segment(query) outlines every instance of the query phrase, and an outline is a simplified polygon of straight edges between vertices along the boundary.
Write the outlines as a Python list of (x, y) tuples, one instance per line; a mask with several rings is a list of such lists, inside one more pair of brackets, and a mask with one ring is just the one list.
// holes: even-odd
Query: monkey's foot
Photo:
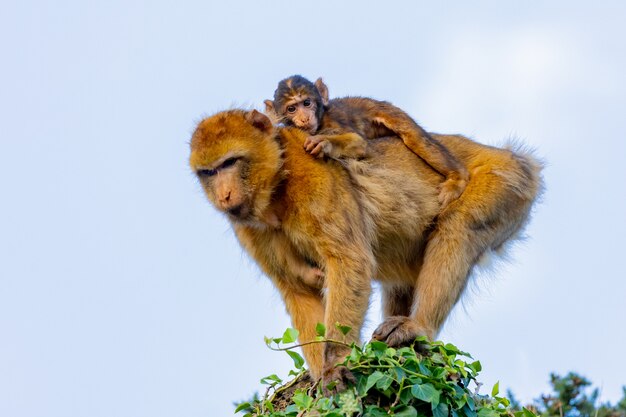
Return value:
[(420, 336), (429, 335), (428, 331), (421, 329), (417, 323), (409, 317), (403, 316), (391, 316), (384, 320), (376, 329), (373, 333), (372, 339), (382, 341), (388, 345), (394, 347), (410, 345), (414, 341), (416, 337)]
[(332, 147), (331, 143), (320, 135), (321, 136), (310, 136), (305, 140), (304, 145), (305, 150), (313, 156), (321, 158), (330, 153)]
[(442, 183), (441, 183), (439, 187), (439, 191), (438, 200), (442, 209), (447, 207), (450, 203), (459, 198), (465, 189), (467, 185), (467, 181), (463, 179), (457, 178), (449, 178)]
[(327, 396), (344, 391), (348, 388), (348, 383), (352, 384), (356, 384), (356, 380), (353, 374), (347, 367), (338, 365), (323, 370), (322, 377), (320, 382), (322, 385), (323, 393)]

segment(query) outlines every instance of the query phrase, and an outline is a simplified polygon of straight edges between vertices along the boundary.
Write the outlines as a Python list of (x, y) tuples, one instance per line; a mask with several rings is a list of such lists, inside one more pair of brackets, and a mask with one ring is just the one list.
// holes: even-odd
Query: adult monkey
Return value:
[[(372, 276), (382, 283), (385, 319), (373, 336), (395, 346), (409, 341), (419, 334), (434, 337), (463, 291), (472, 268), (483, 253), (500, 248), (520, 231), (528, 220), (532, 205), (541, 189), (540, 165), (530, 154), (480, 145), (462, 136), (435, 136), (470, 169), (471, 178), (464, 193), (441, 214), (436, 194), (443, 178), (394, 137), (368, 141), (371, 158), (338, 160), (311, 158), (302, 148), (308, 134), (299, 129), (274, 127), (266, 116), (256, 111), (232, 110), (216, 114), (200, 122), (192, 137), (190, 163), (210, 201), (228, 217), (240, 242), (279, 289), (294, 326), (300, 331), (300, 343), (314, 339), (316, 323), (325, 323), (329, 337), (349, 342), (357, 341), (369, 301)], [(313, 377), (322, 377), (325, 382), (345, 379), (345, 369), (333, 366), (348, 352), (344, 347), (334, 344), (313, 344), (302, 347)], [(345, 337), (334, 326), (337, 321), (355, 329)], [(316, 267), (325, 272), (317, 280), (305, 275)]]
[(364, 139), (372, 139), (395, 135), (402, 139), (406, 146), (447, 179), (440, 184), (439, 200), (443, 208), (460, 196), (465, 188), (468, 178), (468, 170), (440, 143), (434, 139), (405, 112), (388, 102), (362, 97), (348, 97), (329, 100), (328, 88), (320, 77), (313, 83), (298, 74), (280, 81), (275, 91), (273, 101), (265, 99), (266, 113), (275, 115), (287, 124), (303, 129), (312, 135), (305, 141), (304, 148), (313, 155), (320, 157), (326, 155), (336, 158), (340, 156), (353, 157), (365, 156), (365, 150), (361, 145)]

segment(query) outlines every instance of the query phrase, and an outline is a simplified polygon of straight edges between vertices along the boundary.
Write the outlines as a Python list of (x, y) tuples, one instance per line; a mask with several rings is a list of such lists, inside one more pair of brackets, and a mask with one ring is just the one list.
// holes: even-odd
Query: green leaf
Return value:
[(315, 332), (316, 330), (316, 335), (320, 337), (325, 337), (326, 333), (326, 329), (325, 325), (321, 323), (317, 323), (316, 325)]
[(348, 358), (349, 358), (349, 360), (355, 363), (359, 361), (359, 357), (361, 356), (361, 352), (359, 350), (357, 346), (353, 346), (351, 350), (351, 352)]
[(405, 406), (396, 407), (393, 411), (393, 416), (400, 417), (417, 417), (417, 411), (414, 407), (403, 405)]
[(293, 359), (295, 367), (298, 369), (302, 369), (304, 365), (304, 360), (301, 355), (294, 351), (288, 350), (285, 352)]
[(481, 371), (482, 370), (482, 366), (480, 362), (481, 361), (476, 361), (468, 365), (468, 367), (475, 371), (477, 373)]
[(529, 410), (525, 407), (523, 407), (523, 412), (525, 417), (536, 417), (536, 414)]
[[(472, 398), (470, 397), (468, 397), (467, 401), (468, 403), (462, 409), (462, 410), (466, 417), (476, 417), (476, 413), (474, 410), (474, 403)], [(470, 402), (470, 400), (472, 405), (471, 407), (469, 406)]]
[(292, 400), (297, 407), (298, 407), (302, 410), (307, 410), (312, 406), (313, 402), (313, 398), (308, 395), (303, 390), (299, 390), (293, 395)]
[(508, 398), (502, 397), (498, 397), (497, 399), (499, 403), (500, 403), (505, 407), (509, 407), (510, 405), (510, 400)]
[[(466, 398), (468, 398), (464, 395), (465, 396), (461, 396), (455, 399), (455, 404), (457, 409), (461, 409), (466, 403)], [(455, 385), (455, 389), (457, 388)]]
[(251, 406), (249, 402), (245, 402), (240, 404), (239, 404), (235, 410), (234, 413), (237, 413), (241, 411), (250, 407)]
[(493, 387), (491, 392), (491, 396), (494, 397), (499, 393), (499, 380)]
[(477, 412), (478, 417), (500, 417), (499, 413), (496, 411), (492, 409), (486, 408), (482, 408)]
[(316, 410), (325, 411), (327, 411), (331, 409), (333, 405), (333, 402), (331, 398), (321, 398), (316, 402), (315, 407)]
[(269, 376), (267, 376), (265, 377), (260, 380), (261, 384), (269, 385), (273, 385), (277, 383), (281, 383), (282, 381), (277, 375), (273, 374)]
[(446, 365), (447, 363), (443, 356), (439, 353), (433, 353), (431, 357), (432, 362), (437, 364)]
[(282, 342), (286, 344), (295, 342), (298, 339), (299, 333), (296, 329), (290, 328), (289, 328), (285, 330), (285, 331), (282, 338)]
[(376, 386), (379, 390), (384, 391), (388, 389), (391, 385), (394, 379), (387, 375), (383, 375), (383, 377), (378, 380), (376, 384)]
[(427, 376), (432, 376), (432, 373), (428, 367), (421, 361), (419, 363), (419, 372)]
[(327, 384), (326, 385), (326, 389), (330, 391), (334, 390), (338, 382), (339, 381), (332, 381)]
[(461, 352), (456, 346), (450, 343), (448, 343), (444, 345), (445, 350), (449, 353), (451, 353), (460, 354)]
[(447, 404), (441, 403), (436, 406), (434, 404), (432, 405), (433, 417), (448, 417), (449, 413)]
[(395, 372), (396, 380), (399, 382), (406, 378), (406, 373), (403, 368), (397, 366), (393, 368), (393, 371)]
[(384, 377), (384, 374), (379, 371), (374, 371), (367, 379), (367, 383), (366, 383), (364, 392), (367, 393), (380, 379)]
[(366, 396), (367, 392), (366, 389), (367, 379), (365, 376), (361, 376), (357, 377), (357, 382), (356, 386), (357, 394), (358, 395), (362, 397)]
[(400, 396), (400, 403), (403, 404), (410, 404), (414, 399), (410, 390), (411, 389), (405, 389), (409, 387), (407, 387), (401, 391)]
[(411, 392), (414, 397), (419, 399), (425, 402), (431, 403), (435, 407), (439, 404), (440, 398), (440, 394), (431, 384), (427, 383), (425, 384), (416, 384), (411, 387)]
[(348, 334), (352, 328), (350, 326), (346, 326), (342, 325), (338, 322), (334, 324), (336, 325), (335, 326), (344, 336)]
[(438, 367), (434, 369), (432, 373), (432, 377), (436, 379), (440, 379), (445, 375), (447, 370), (446, 369), (441, 367)]
[(389, 415), (385, 410), (377, 406), (373, 405), (367, 407), (364, 417), (388, 417)]
[(467, 406), (471, 411), (475, 411), (475, 403), (473, 398), (471, 395), (467, 397)]
[(371, 340), (370, 345), (373, 351), (376, 351), (383, 352), (389, 347), (384, 342), (380, 341), (372, 341)]

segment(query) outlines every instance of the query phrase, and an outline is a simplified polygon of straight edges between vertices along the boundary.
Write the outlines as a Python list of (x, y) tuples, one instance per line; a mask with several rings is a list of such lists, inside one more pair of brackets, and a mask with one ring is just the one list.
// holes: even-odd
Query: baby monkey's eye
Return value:
[(294, 113), (296, 109), (297, 108), (293, 105), (289, 105), (288, 107), (287, 105), (287, 111), (290, 113)]
[(310, 107), (311, 104), (311, 100), (309, 99), (305, 99), (303, 103), (305, 107)]

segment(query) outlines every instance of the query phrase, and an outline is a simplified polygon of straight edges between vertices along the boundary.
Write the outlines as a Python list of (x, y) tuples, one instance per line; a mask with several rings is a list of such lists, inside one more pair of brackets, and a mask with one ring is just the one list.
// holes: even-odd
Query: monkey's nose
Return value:
[(231, 191), (227, 191), (222, 194), (222, 195), (218, 197), (220, 203), (225, 204), (229, 203), (231, 195)]

